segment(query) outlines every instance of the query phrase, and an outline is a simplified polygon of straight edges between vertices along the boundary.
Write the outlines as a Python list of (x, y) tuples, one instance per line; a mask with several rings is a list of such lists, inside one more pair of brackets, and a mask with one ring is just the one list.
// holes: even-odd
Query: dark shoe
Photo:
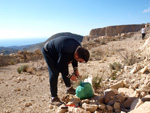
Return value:
[(63, 104), (62, 100), (61, 102), (60, 99), (57, 97), (53, 97), (55, 98), (51, 99), (50, 104), (52, 105), (59, 106)]
[(75, 89), (72, 87), (68, 88), (67, 87), (66, 93), (72, 94), (75, 95)]

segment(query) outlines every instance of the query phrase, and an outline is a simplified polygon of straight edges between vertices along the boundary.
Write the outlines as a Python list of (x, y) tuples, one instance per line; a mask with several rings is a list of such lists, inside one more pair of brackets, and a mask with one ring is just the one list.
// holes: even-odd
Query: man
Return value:
[[(73, 38), (80, 37), (82, 36), (78, 35), (72, 34), (66, 33), (68, 34), (54, 35), (57, 36), (45, 44), (42, 50), (43, 54), (43, 55), (48, 66), (49, 76), (50, 87), (51, 97), (51, 101), (50, 103), (54, 105), (61, 105), (62, 103), (58, 97), (57, 94), (57, 85), (58, 77), (59, 73), (61, 73), (66, 87), (66, 92), (71, 94), (75, 94), (75, 90), (71, 85), (70, 79), (73, 81), (77, 81), (77, 77), (79, 76), (78, 67), (78, 62), (86, 62), (90, 59), (89, 58), (90, 55), (88, 50), (82, 47), (81, 46), (80, 42)], [(75, 72), (71, 75), (73, 76), (67, 76), (69, 75), (69, 71), (68, 66), (69, 63), (73, 63), (72, 64), (74, 71)]]
[(144, 25), (146, 26), (141, 29), (142, 39), (144, 40), (146, 33), (147, 29), (147, 25)]

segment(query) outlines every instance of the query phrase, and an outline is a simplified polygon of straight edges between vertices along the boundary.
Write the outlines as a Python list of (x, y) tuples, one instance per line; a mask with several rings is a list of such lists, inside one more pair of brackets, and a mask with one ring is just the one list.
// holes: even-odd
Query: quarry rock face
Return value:
[(133, 32), (137, 32), (145, 25), (143, 24), (137, 24), (135, 25), (124, 25), (114, 26), (110, 26), (102, 28), (98, 28), (94, 29), (91, 30), (89, 35), (92, 36), (107, 36), (105, 35), (109, 36), (113, 36), (124, 33)]

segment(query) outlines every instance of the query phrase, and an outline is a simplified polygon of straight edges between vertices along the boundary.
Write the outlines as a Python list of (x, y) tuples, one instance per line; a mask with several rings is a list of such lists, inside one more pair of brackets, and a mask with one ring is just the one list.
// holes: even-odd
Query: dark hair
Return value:
[(89, 51), (86, 49), (82, 47), (78, 47), (77, 51), (78, 55), (78, 57), (83, 59), (84, 60), (86, 61), (84, 62), (88, 62), (90, 55)]

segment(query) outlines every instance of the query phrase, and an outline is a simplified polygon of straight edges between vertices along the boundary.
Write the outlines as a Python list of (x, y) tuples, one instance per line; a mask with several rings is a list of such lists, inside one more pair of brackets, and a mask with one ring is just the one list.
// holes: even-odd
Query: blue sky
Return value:
[(150, 22), (150, 0), (0, 0), (0, 39), (11, 39), (16, 38), (20, 39), (25, 38), (40, 38), (44, 37), (47, 38), (56, 33), (61, 32), (70, 32), (83, 35), (89, 35), (91, 29), (104, 27), (109, 26), (117, 25), (136, 24), (140, 24)]

